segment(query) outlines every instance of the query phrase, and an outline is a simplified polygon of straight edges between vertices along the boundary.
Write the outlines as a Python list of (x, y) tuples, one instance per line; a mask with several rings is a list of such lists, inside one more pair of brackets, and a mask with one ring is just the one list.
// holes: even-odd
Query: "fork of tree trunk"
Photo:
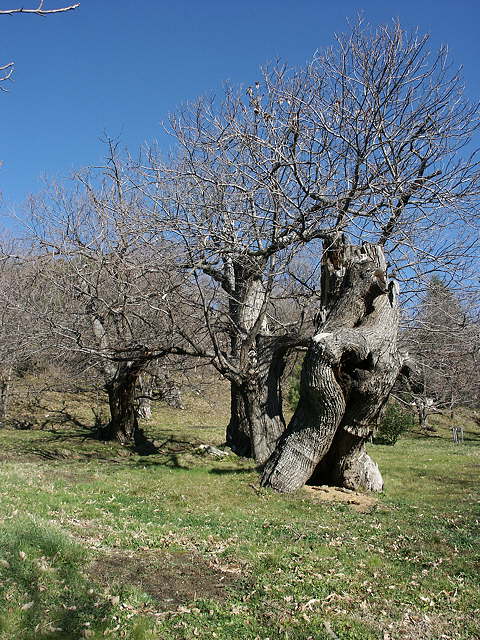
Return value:
[(397, 344), (399, 314), (398, 291), (396, 282), (387, 280), (385, 259), (382, 246), (369, 244), (359, 246), (347, 244), (341, 236), (325, 245), (322, 266), (322, 297), (316, 334), (310, 339), (302, 368), (299, 404), (287, 428), (282, 415), (280, 381), (288, 348), (278, 340), (257, 340), (257, 375), (242, 385), (232, 385), (232, 416), (227, 432), (227, 441), (236, 453), (253, 457), (264, 466), (261, 484), (282, 492), (294, 491), (306, 483), (326, 484), (377, 491), (383, 489), (383, 481), (377, 466), (365, 451), (365, 442), (369, 439), (402, 365), (402, 360)]
[[(384, 484), (378, 468), (365, 450), (365, 443), (369, 438), (401, 368), (402, 360), (397, 344), (399, 309), (397, 284), (393, 281), (388, 282), (382, 245), (350, 245), (341, 236), (326, 243), (322, 263), (321, 304), (316, 333), (309, 341), (301, 373), (299, 404), (287, 427), (282, 412), (281, 380), (289, 350), (299, 343), (293, 337), (273, 336), (259, 332), (247, 355), (255, 365), (243, 379), (231, 382), (231, 418), (227, 430), (227, 442), (237, 454), (252, 457), (264, 466), (261, 484), (282, 492), (294, 491), (306, 483), (332, 484), (353, 489), (381, 490)], [(106, 384), (112, 420), (102, 432), (102, 437), (130, 443), (139, 425), (135, 397), (143, 367), (135, 360), (118, 365), (115, 376)]]

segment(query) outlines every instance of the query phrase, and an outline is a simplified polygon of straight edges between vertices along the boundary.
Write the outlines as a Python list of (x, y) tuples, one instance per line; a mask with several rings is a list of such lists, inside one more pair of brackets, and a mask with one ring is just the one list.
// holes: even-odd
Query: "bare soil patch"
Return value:
[(187, 604), (198, 599), (212, 599), (221, 600), (226, 597), (226, 587), (235, 580), (232, 575), (212, 567), (203, 557), (191, 552), (167, 552), (162, 550), (107, 554), (95, 560), (89, 570), (91, 577), (105, 586), (128, 585), (136, 587), (158, 600), (161, 609), (168, 610), (174, 607)]
[(370, 495), (357, 492), (352, 490), (324, 485), (320, 486), (305, 486), (304, 488), (308, 496), (312, 501), (320, 503), (323, 502), (331, 502), (348, 504), (353, 509), (358, 512), (363, 513), (370, 511), (378, 503), (377, 499)]
[(24, 463), (34, 462), (38, 462), (41, 460), (40, 456), (33, 454), (22, 454), (21, 452), (17, 454), (13, 452), (7, 452), (0, 455), (0, 463), (3, 462)]

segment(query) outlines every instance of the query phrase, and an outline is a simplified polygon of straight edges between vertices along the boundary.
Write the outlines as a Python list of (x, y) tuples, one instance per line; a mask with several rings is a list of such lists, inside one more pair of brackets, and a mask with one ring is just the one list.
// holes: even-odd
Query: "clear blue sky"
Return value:
[[(463, 66), (469, 94), (480, 98), (480, 0), (404, 0), (400, 2), (377, 1), (323, 0), (81, 0), (81, 7), (74, 12), (42, 18), (25, 15), (0, 17), (1, 43), (0, 62), (16, 61), (15, 82), (9, 84), (9, 93), (1, 93), (0, 188), (2, 195), (1, 213), (5, 216), (31, 193), (41, 189), (41, 175), (59, 178), (68, 175), (72, 169), (99, 162), (103, 152), (100, 139), (105, 131), (112, 136), (119, 136), (131, 151), (146, 141), (162, 140), (161, 122), (182, 103), (204, 93), (221, 93), (223, 81), (250, 84), (257, 78), (259, 65), (279, 57), (293, 65), (304, 63), (315, 51), (331, 43), (332, 32), (346, 30), (346, 19), (361, 11), (371, 23), (386, 22), (398, 16), (404, 26), (431, 33), (433, 45), (449, 44), (454, 61)], [(0, 0), (0, 9), (18, 6), (33, 7), (37, 0)], [(63, 0), (45, 0), (46, 9), (61, 6)]]

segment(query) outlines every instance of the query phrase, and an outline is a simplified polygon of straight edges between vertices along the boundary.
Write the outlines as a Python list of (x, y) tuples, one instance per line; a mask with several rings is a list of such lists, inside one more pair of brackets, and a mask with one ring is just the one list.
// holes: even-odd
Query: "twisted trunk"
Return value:
[(342, 238), (325, 249), (322, 267), (322, 305), (319, 331), (312, 339), (306, 355), (301, 376), (299, 404), (290, 423), (265, 467), (261, 483), (283, 492), (296, 490), (308, 481), (334, 484), (354, 489), (361, 487), (371, 490), (381, 490), (383, 483), (378, 468), (365, 451), (364, 444), (371, 434), (376, 418), (387, 399), (401, 366), (397, 345), (398, 320), (399, 316), (397, 287), (393, 281), (387, 285), (385, 258), (381, 246), (367, 244), (360, 247), (345, 244)]

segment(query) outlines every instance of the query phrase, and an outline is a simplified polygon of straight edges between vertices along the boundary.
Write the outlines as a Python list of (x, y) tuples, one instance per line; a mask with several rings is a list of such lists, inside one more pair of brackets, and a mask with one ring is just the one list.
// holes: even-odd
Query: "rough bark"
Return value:
[(275, 447), (278, 439), (285, 429), (285, 422), (282, 409), (281, 377), (284, 371), (286, 362), (286, 349), (277, 345), (273, 338), (260, 338), (257, 342), (257, 355), (255, 371), (240, 384), (231, 382), (231, 415), (226, 436), (227, 443), (238, 456), (253, 457), (258, 463), (263, 463), (268, 459)]
[(372, 490), (381, 490), (383, 483), (378, 468), (364, 451), (364, 444), (371, 433), (377, 416), (385, 403), (401, 366), (401, 359), (397, 347), (398, 318), (399, 314), (397, 285), (393, 282), (387, 284), (385, 260), (381, 246), (364, 244), (360, 247), (345, 244), (342, 238), (333, 243), (325, 250), (322, 268), (322, 308), (319, 314), (319, 331), (312, 339), (305, 358), (301, 376), (299, 404), (290, 423), (265, 467), (261, 483), (282, 492), (296, 490), (311, 479), (317, 482), (330, 483), (354, 489), (362, 487)]
[(138, 418), (136, 404), (136, 385), (143, 365), (143, 361), (138, 362), (132, 361), (125, 361), (118, 364), (115, 376), (104, 385), (108, 395), (110, 414), (110, 422), (100, 430), (99, 437), (103, 440), (114, 440), (124, 444), (134, 444), (138, 429)]

